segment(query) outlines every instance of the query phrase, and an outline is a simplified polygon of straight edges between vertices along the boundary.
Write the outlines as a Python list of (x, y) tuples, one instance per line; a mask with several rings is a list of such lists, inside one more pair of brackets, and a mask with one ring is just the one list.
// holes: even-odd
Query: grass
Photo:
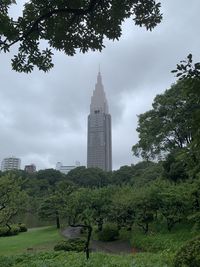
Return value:
[(167, 230), (161, 231), (151, 231), (148, 235), (144, 235), (140, 230), (136, 229), (132, 234), (131, 240), (131, 244), (132, 246), (140, 249), (143, 251), (157, 253), (166, 251), (170, 252), (175, 253), (183, 244), (197, 235), (197, 233), (192, 231), (191, 228), (186, 225), (180, 225), (169, 233)]
[(32, 228), (28, 232), (19, 234), (18, 236), (4, 237), (0, 238), (0, 255), (5, 255), (0, 257), (0, 267), (39, 267), (43, 266), (48, 267), (84, 267), (100, 267), (104, 266), (109, 267), (172, 267), (173, 258), (176, 252), (183, 244), (198, 234), (193, 232), (192, 233), (190, 225), (179, 225), (171, 233), (162, 228), (162, 230), (156, 231), (151, 230), (149, 234), (145, 235), (138, 229), (134, 228), (134, 232), (122, 232), (120, 238), (129, 239), (131, 234), (131, 246), (141, 249), (141, 252), (134, 254), (118, 255), (114, 255), (102, 253), (91, 253), (91, 259), (86, 262), (84, 253), (68, 252), (53, 252), (54, 245), (59, 241), (63, 239), (58, 230), (53, 227)]
[(27, 252), (29, 251), (32, 252), (46, 251), (53, 250), (54, 245), (59, 241), (63, 239), (58, 230), (54, 227), (41, 227), (39, 228), (33, 228), (28, 230), (28, 232), (21, 233), (15, 236), (5, 237), (1, 237), (0, 240), (0, 255), (9, 255)]
[(18, 255), (11, 257), (0, 257), (0, 266), (3, 267), (172, 267), (172, 265), (167, 263), (163, 259), (161, 255), (148, 253), (145, 257), (129, 255), (123, 256), (125, 255), (113, 255), (102, 253), (92, 253), (89, 260), (87, 261), (83, 253), (69, 252), (68, 253), (62, 252), (50, 252), (52, 253), (47, 252), (47, 253), (30, 254)]

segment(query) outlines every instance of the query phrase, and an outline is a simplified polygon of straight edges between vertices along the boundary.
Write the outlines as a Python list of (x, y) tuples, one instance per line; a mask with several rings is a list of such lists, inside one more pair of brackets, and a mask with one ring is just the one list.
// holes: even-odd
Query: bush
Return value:
[(23, 232), (27, 232), (28, 229), (27, 228), (25, 224), (19, 223), (18, 222), (18, 226), (20, 230), (18, 231)]
[(54, 250), (57, 251), (63, 250), (66, 251), (74, 251), (79, 252), (84, 251), (85, 245), (85, 240), (78, 238), (74, 239), (70, 239), (65, 241), (61, 241), (57, 244), (55, 245)]
[(9, 228), (5, 226), (1, 226), (0, 229), (0, 237), (9, 236), (17, 235), (20, 231), (20, 228), (18, 226), (14, 225), (10, 226), (11, 228), (10, 230)]
[(0, 228), (0, 237), (5, 236), (6, 236), (6, 235), (8, 231), (8, 227), (2, 226)]
[(177, 267), (195, 267), (200, 266), (200, 236), (196, 237), (198, 238), (193, 239), (188, 242), (183, 246), (179, 249), (175, 256), (174, 261), (174, 266)]
[(119, 230), (118, 230), (116, 225), (112, 224), (109, 224), (105, 226), (102, 231), (98, 233), (98, 239), (102, 241), (113, 241), (117, 239), (119, 235)]
[(8, 230), (6, 236), (11, 236), (16, 235), (20, 232), (20, 228), (18, 226), (14, 225), (12, 225), (10, 230)]

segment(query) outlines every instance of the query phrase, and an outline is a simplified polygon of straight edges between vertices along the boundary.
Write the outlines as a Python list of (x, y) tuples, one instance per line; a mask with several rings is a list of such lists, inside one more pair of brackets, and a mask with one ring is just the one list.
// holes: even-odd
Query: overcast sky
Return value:
[[(92, 52), (85, 54), (78, 54), (73, 57), (68, 57), (62, 53), (55, 53), (54, 60), (55, 65), (54, 69), (47, 73), (36, 71), (30, 74), (20, 74), (11, 70), (9, 54), (0, 55), (0, 120), (1, 124), (0, 139), (0, 161), (5, 157), (13, 155), (22, 159), (22, 169), (25, 164), (35, 163), (37, 169), (54, 168), (58, 160), (67, 165), (73, 165), (76, 160), (80, 161), (82, 165), (86, 165), (87, 151), (87, 119), (91, 97), (96, 81), (99, 63), (101, 67), (101, 71), (112, 120), (113, 168), (117, 169), (123, 165), (129, 165), (139, 160), (132, 156), (131, 148), (138, 140), (136, 129), (137, 125), (137, 115), (149, 110), (156, 94), (162, 93), (176, 80), (170, 72), (180, 60), (185, 59), (188, 54), (192, 53), (195, 60), (199, 61), (200, 41), (200, 20), (199, 16), (200, 0), (162, 0), (162, 12), (164, 17), (162, 23), (151, 32), (147, 32), (145, 29), (137, 27), (129, 20), (123, 25), (123, 34), (120, 40), (115, 42), (105, 41), (106, 47), (101, 53)], [(14, 12), (19, 11), (20, 5), (18, 5)]]

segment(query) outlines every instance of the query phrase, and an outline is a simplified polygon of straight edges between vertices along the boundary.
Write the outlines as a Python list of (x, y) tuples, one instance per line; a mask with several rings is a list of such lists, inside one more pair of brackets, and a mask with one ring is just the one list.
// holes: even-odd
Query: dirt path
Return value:
[(105, 242), (96, 240), (92, 240), (91, 243), (91, 247), (92, 251), (98, 251), (110, 253), (114, 254), (125, 253), (131, 253), (132, 251), (132, 249), (128, 241), (124, 240), (118, 240), (109, 242)]
[[(120, 240), (108, 242), (106, 242), (95, 240), (91, 240), (91, 242), (90, 246), (91, 250), (97, 252), (97, 251), (115, 254), (124, 253), (131, 253), (133, 252), (129, 242), (125, 240)], [(69, 227), (62, 231), (62, 235), (65, 237), (70, 238), (76, 238), (80, 237), (80, 232), (81, 228), (77, 227), (78, 228)]]
[(69, 225), (69, 227), (65, 229), (62, 231), (62, 235), (67, 238), (76, 238), (80, 237), (80, 235), (81, 227), (70, 227)]

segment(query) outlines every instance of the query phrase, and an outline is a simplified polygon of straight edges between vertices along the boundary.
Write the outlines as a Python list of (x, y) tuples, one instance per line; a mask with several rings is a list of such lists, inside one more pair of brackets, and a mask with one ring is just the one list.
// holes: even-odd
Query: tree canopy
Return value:
[(180, 64), (177, 64), (177, 68), (174, 70), (172, 70), (172, 73), (175, 73), (177, 78), (178, 76), (180, 80), (184, 81), (185, 87), (185, 92), (189, 97), (194, 99), (195, 101), (193, 112), (191, 112), (192, 121), (193, 133), (194, 137), (193, 144), (193, 150), (196, 147), (200, 148), (200, 119), (199, 121), (200, 113), (200, 62), (198, 62), (194, 63), (193, 61), (192, 54), (189, 54), (186, 59), (181, 61)]
[(4, 0), (0, 2), (0, 52), (9, 52), (11, 47), (15, 44), (18, 44), (18, 51), (12, 60), (12, 66), (14, 70), (21, 72), (31, 72), (35, 66), (44, 71), (48, 71), (53, 67), (52, 58), (53, 53), (52, 49), (63, 51), (66, 55), (73, 56), (78, 51), (85, 53), (90, 49), (94, 51), (96, 50), (101, 51), (104, 46), (104, 39), (118, 40), (122, 33), (122, 24), (125, 19), (132, 18), (135, 25), (144, 26), (148, 30), (152, 30), (157, 24), (161, 22), (162, 16), (160, 12), (160, 3), (154, 0), (128, 0), (124, 1), (114, 0), (70, 0), (66, 1), (60, 0), (34, 0), (26, 1), (22, 11), (22, 15), (14, 19), (9, 12), (12, 5), (17, 4), (17, 0)]
[(157, 156), (163, 156), (172, 151), (176, 149), (181, 149), (190, 145), (193, 140), (193, 136), (195, 135), (195, 130), (193, 127), (193, 117), (192, 115), (196, 112), (197, 100), (192, 94), (187, 94), (186, 91), (187, 85), (188, 85), (186, 80), (182, 80), (177, 82), (176, 84), (172, 85), (170, 89), (166, 90), (164, 94), (156, 96), (152, 105), (153, 109), (144, 113), (144, 114), (139, 115), (139, 125), (137, 129), (139, 136), (139, 142), (133, 146), (133, 151), (135, 155), (140, 155), (144, 158), (148, 159), (150, 158), (154, 158)]
[(2, 226), (6, 225), (10, 228), (9, 224), (10, 224), (14, 216), (15, 216), (25, 209), (26, 204), (27, 196), (25, 192), (21, 190), (22, 188), (22, 180), (16, 177), (15, 175), (11, 173), (7, 173), (7, 174), (1, 177), (0, 180), (0, 225)]
[(108, 174), (102, 170), (98, 168), (86, 168), (83, 166), (82, 166), (74, 169), (69, 172), (66, 177), (68, 180), (79, 186), (84, 187), (102, 187), (107, 185), (109, 181), (108, 178)]

